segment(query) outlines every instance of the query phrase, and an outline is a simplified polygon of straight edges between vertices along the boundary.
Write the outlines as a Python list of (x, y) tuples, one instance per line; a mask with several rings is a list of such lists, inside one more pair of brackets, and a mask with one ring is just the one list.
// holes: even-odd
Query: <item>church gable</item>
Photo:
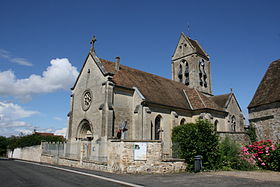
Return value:
[(209, 57), (208, 54), (205, 52), (196, 40), (193, 40), (188, 37), (186, 37), (184, 33), (181, 33), (181, 35), (178, 43), (177, 44), (175, 51), (172, 57), (172, 60), (174, 60), (185, 57), (186, 56), (193, 54), (197, 54), (207, 59), (208, 61)]
[[(71, 128), (69, 134), (71, 134), (72, 138), (84, 138), (85, 134), (90, 132), (92, 136), (99, 137), (101, 134), (101, 128), (100, 124), (101, 118), (99, 110), (100, 106), (105, 103), (104, 92), (105, 94), (105, 89), (101, 84), (106, 81), (106, 78), (95, 61), (89, 53), (86, 59), (74, 86), (72, 89), (72, 96), (71, 111), (72, 109), (71, 118)], [(83, 131), (84, 126), (87, 126), (87, 130)]]
[(177, 44), (175, 51), (172, 57), (172, 60), (184, 57), (184, 56), (191, 55), (189, 54), (195, 53), (195, 48), (187, 37), (186, 37), (182, 32), (178, 43)]

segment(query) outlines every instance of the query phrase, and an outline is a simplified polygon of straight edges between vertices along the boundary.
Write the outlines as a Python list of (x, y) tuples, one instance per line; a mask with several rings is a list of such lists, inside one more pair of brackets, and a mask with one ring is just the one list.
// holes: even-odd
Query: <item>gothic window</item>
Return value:
[(185, 76), (186, 77), (185, 84), (188, 85), (189, 85), (189, 65), (190, 64), (186, 63)]
[(230, 120), (231, 126), (231, 130), (235, 132), (236, 130), (236, 119), (234, 115), (233, 115)]
[(199, 78), (200, 86), (203, 86), (203, 77), (202, 79), (203, 75), (203, 65), (201, 61), (199, 63)]
[(178, 77), (180, 82), (182, 82), (183, 75), (182, 72), (182, 65), (180, 64), (179, 68)]
[(151, 122), (151, 140), (153, 140), (153, 122)]
[(215, 120), (214, 125), (214, 130), (217, 131), (218, 127), (218, 120)]
[(203, 59), (199, 62), (199, 76), (200, 86), (208, 87), (206, 86), (208, 86), (207, 83), (207, 75), (205, 71), (205, 63)]
[(155, 140), (159, 140), (160, 138), (160, 129), (161, 117), (159, 116), (157, 116), (155, 120)]
[(180, 122), (180, 125), (184, 125), (186, 122), (187, 121), (183, 118)]

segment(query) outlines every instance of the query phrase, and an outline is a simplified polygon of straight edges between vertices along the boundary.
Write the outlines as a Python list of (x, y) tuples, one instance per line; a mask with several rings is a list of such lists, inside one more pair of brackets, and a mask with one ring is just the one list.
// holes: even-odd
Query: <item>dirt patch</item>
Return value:
[(266, 171), (217, 171), (213, 172), (207, 172), (203, 174), (210, 175), (215, 175), (230, 176), (253, 179), (263, 181), (276, 181), (280, 182), (280, 172)]

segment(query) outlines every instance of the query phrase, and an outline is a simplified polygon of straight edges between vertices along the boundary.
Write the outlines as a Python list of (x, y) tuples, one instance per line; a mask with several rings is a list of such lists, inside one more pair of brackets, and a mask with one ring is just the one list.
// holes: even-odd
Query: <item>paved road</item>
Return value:
[[(65, 187), (80, 186), (120, 186), (127, 186), (122, 183), (115, 183), (118, 182), (127, 182), (127, 185), (134, 186), (140, 185), (147, 186), (171, 187), (190, 186), (250, 186), (254, 187), (259, 186), (280, 186), (280, 181), (267, 181), (237, 177), (217, 175), (209, 174), (210, 173), (194, 174), (186, 173), (167, 175), (139, 175), (117, 174), (113, 174), (107, 173), (67, 167), (62, 167), (56, 168), (56, 166), (52, 166), (46, 167), (35, 163), (33, 164), (11, 160), (0, 160), (0, 186), (40, 186), (61, 186)], [(101, 177), (106, 177), (105, 180), (99, 178)], [(113, 182), (107, 180), (119, 180)], [(74, 172), (82, 172), (80, 173), (72, 173)], [(95, 176), (101, 176), (98, 178)]]

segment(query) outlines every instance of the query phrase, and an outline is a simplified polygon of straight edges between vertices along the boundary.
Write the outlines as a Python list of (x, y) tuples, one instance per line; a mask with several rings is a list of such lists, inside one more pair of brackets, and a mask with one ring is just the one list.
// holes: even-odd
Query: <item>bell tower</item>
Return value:
[(197, 90), (210, 95), (212, 94), (211, 76), (210, 67), (210, 63), (208, 54), (203, 50), (197, 41), (193, 40), (186, 36), (182, 32), (178, 43), (174, 53), (172, 57), (172, 80), (182, 83), (192, 88), (196, 88)]

